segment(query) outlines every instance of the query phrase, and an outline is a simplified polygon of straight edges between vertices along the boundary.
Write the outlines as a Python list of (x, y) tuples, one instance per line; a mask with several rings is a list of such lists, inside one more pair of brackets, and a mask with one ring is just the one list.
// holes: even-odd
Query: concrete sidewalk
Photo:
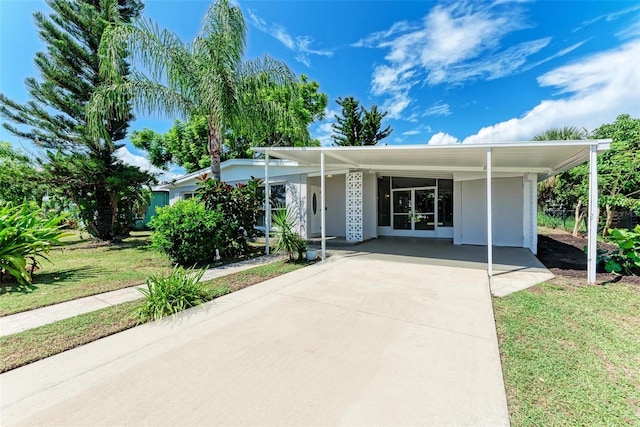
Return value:
[(0, 425), (354, 425), (507, 426), (509, 421), (488, 282), (484, 269), (434, 264), (416, 256), (351, 252), (241, 290), (185, 312), (172, 319), (146, 324), (0, 375)]
[[(77, 299), (41, 308), (6, 316), (0, 317), (0, 337), (13, 334), (93, 311), (141, 298), (142, 294), (136, 289), (147, 285), (139, 285), (132, 287), (126, 288)], [(242, 271), (277, 260), (276, 256), (268, 255), (208, 269), (201, 280), (206, 281)]]

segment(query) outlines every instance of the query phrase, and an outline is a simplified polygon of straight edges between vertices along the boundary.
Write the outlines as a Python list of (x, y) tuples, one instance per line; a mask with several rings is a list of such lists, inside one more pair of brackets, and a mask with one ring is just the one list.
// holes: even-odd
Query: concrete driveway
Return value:
[(423, 243), (382, 239), (334, 254), (329, 260), (240, 291), (184, 313), (176, 320), (144, 325), (1, 375), (1, 425), (55, 425), (421, 425), (492, 426), (509, 424), (507, 408), (488, 283), (484, 265), (471, 260), (446, 261), (425, 257)]

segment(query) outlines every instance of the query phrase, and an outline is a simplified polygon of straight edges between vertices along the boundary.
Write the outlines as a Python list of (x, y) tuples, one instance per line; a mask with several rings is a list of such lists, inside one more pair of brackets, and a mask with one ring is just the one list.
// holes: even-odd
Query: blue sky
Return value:
[[(252, 58), (266, 54), (284, 61), (298, 74), (304, 73), (320, 83), (320, 87), (330, 98), (327, 119), (312, 126), (312, 135), (325, 144), (331, 144), (331, 123), (338, 108), (335, 102), (336, 97), (355, 96), (367, 107), (374, 103), (390, 113), (386, 120), (395, 130), (384, 142), (391, 144), (410, 144), (526, 140), (547, 128), (569, 125), (593, 129), (623, 113), (640, 117), (640, 1), (519, 1), (497, 0), (491, 2), (381, 1), (240, 1), (248, 26), (247, 57)], [(35, 10), (48, 10), (41, 0), (1, 0), (0, 5), (0, 90), (15, 100), (27, 101), (23, 80), (37, 74), (32, 61), (36, 51), (42, 49), (31, 15)], [(146, 0), (144, 16), (177, 33), (184, 41), (194, 39), (210, 1)], [(160, 132), (170, 128), (172, 120), (139, 116), (131, 130), (149, 127)], [(129, 145), (121, 156), (131, 163), (144, 165), (142, 154)], [(20, 141), (1, 128), (0, 139), (30, 148), (28, 141)]]

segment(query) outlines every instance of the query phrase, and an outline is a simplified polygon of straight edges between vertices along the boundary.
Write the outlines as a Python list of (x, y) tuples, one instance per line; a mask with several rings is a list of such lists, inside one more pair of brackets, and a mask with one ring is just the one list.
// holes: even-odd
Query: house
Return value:
[[(286, 204), (297, 216), (298, 232), (305, 237), (321, 237), (324, 258), (326, 236), (342, 236), (349, 241), (358, 242), (382, 236), (406, 236), (449, 239), (456, 245), (488, 245), (488, 273), (492, 276), (492, 246), (528, 247), (535, 255), (537, 246), (537, 182), (589, 160), (591, 165), (589, 217), (589, 280), (595, 281), (595, 241), (597, 197), (597, 153), (608, 149), (612, 140), (580, 140), (576, 141), (534, 141), (475, 144), (350, 147), (297, 147), (255, 148), (256, 152), (265, 154), (263, 159), (237, 159), (224, 162), (221, 168), (222, 180), (231, 183), (244, 182), (252, 176), (264, 178), (275, 210)], [(171, 204), (179, 199), (191, 197), (197, 186), (198, 177), (207, 170), (185, 176), (161, 188), (169, 190)], [(268, 231), (270, 221), (264, 221), (262, 229)]]

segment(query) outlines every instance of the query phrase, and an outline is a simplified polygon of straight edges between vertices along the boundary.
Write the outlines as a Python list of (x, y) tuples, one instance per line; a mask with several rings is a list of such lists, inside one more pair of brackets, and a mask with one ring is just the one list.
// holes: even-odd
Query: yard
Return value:
[(558, 276), (551, 281), (506, 297), (493, 299), (511, 421), (514, 426), (595, 425), (640, 425), (640, 300), (640, 283), (637, 277), (615, 281), (606, 273), (598, 274), (598, 285), (587, 285), (581, 261), (582, 252), (577, 248), (582, 243), (568, 234), (547, 231), (540, 239), (539, 257)]
[(51, 249), (49, 256), (50, 262), (42, 260), (42, 269), (35, 272), (32, 286), (11, 286), (5, 282), (0, 288), (0, 316), (3, 316), (87, 296), (123, 288), (142, 283), (151, 275), (170, 269), (171, 264), (167, 257), (148, 248), (150, 232), (133, 232), (130, 237), (117, 244), (107, 245), (97, 244), (74, 235), (68, 239), (68, 245)]

